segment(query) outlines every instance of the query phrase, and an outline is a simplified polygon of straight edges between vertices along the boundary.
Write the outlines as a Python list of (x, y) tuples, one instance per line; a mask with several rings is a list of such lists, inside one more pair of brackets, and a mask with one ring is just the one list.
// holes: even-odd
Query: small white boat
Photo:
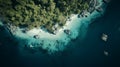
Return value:
[(103, 33), (101, 38), (103, 41), (107, 41), (108, 37), (109, 36)]

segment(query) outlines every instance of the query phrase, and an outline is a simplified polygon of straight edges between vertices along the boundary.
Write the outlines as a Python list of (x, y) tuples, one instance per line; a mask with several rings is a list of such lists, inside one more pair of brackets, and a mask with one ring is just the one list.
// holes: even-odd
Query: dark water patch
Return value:
[[(119, 65), (120, 55), (120, 32), (118, 31), (118, 27), (120, 27), (120, 11), (119, 7), (120, 5), (118, 0), (113, 0), (110, 5), (108, 5), (107, 9), (104, 15), (100, 18), (95, 21), (94, 22), (94, 23), (89, 26), (86, 36), (83, 42), (82, 43), (79, 37), (77, 40), (76, 40), (62, 52), (56, 55), (51, 56), (44, 54), (37, 54), (19, 55), (18, 52), (19, 54), (17, 46), (18, 45), (14, 46), (15, 44), (8, 40), (8, 42), (4, 41), (4, 36), (1, 35), (5, 34), (0, 32), (0, 42), (1, 40), (3, 44), (4, 42), (4, 46), (2, 47), (0, 47), (0, 57), (2, 64), (8, 64), (8, 66), (13, 66), (16, 64), (17, 64), (23, 67), (81, 67), (79, 66), (84, 67), (114, 67), (117, 65)], [(106, 42), (102, 41), (101, 38), (102, 33), (104, 33), (108, 35), (108, 41)], [(104, 55), (104, 50), (108, 51), (109, 53), (109, 55), (107, 56)], [(16, 67), (18, 67), (17, 65)]]
[(0, 27), (0, 65), (4, 67), (15, 64), (17, 64), (16, 60), (17, 62), (18, 50), (17, 42), (14, 41), (8, 34), (4, 28), (5, 27)]
[[(105, 50), (109, 52), (110, 53), (108, 57), (98, 56), (99, 58), (102, 57), (104, 58), (100, 58), (104, 60), (104, 61), (101, 62), (107, 65), (108, 66), (117, 64), (115, 65), (119, 65), (119, 63), (120, 57), (119, 59), (120, 54), (118, 54), (120, 50), (119, 51), (120, 47), (119, 45), (120, 43), (120, 34), (118, 30), (118, 29), (120, 26), (120, 19), (119, 21), (120, 17), (120, 15), (119, 11), (120, 13), (119, 2), (118, 0), (115, 0), (111, 2), (110, 5), (108, 5), (107, 9), (103, 17), (102, 17), (98, 19), (92, 24), (89, 26), (89, 29), (86, 40), (94, 43), (89, 43), (89, 42), (85, 44), (93, 44), (90, 46), (94, 47), (92, 46), (96, 47), (94, 48), (96, 52), (98, 51), (102, 51)], [(108, 40), (107, 42), (103, 42), (101, 39), (101, 34), (104, 33), (108, 35)], [(97, 53), (96, 54), (100, 53), (99, 52)], [(98, 62), (97, 59), (96, 61)]]

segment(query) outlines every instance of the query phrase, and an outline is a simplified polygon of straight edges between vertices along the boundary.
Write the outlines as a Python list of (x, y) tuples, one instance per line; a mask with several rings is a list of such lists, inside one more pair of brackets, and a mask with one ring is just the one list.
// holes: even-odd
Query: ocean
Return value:
[[(101, 17), (97, 19), (89, 25), (87, 29), (88, 29), (85, 36), (83, 40), (81, 40), (80, 36), (78, 39), (70, 43), (70, 45), (63, 51), (59, 53), (51, 55), (44, 53), (46, 54), (34, 54), (30, 53), (23, 55), (22, 56), (19, 52), (19, 48), (16, 41), (15, 43), (13, 39), (14, 38), (9, 38), (7, 32), (5, 32), (3, 28), (1, 29), (0, 30), (0, 67), (119, 67), (120, 65), (120, 53), (119, 55), (120, 51), (120, 7), (119, 9), (120, 4), (119, 3), (120, 1), (116, 0), (112, 0), (111, 2), (106, 9), (105, 14)], [(108, 35), (108, 39), (105, 43), (102, 39), (101, 41), (101, 37), (103, 33), (107, 34)], [(106, 51), (109, 53), (107, 57), (104, 53), (104, 51)], [(26, 51), (25, 53), (27, 53)]]

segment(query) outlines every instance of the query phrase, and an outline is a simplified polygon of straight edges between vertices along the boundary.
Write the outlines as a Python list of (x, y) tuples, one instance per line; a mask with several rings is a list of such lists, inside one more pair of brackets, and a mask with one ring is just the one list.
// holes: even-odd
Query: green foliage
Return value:
[(14, 25), (18, 26), (22, 25), (26, 25), (27, 27), (27, 28), (31, 29), (35, 27), (45, 26), (48, 31), (53, 32), (52, 27), (57, 23), (61, 26), (63, 26), (65, 24), (66, 20), (66, 18), (72, 14), (78, 14), (83, 10), (85, 10), (89, 8), (89, 4), (88, 6), (90, 0), (0, 0), (0, 16), (4, 17), (5, 18), (7, 23), (12, 23)]

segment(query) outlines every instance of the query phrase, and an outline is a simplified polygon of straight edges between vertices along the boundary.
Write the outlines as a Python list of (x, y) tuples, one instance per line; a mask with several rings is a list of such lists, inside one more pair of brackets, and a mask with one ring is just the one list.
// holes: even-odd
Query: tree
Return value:
[(63, 27), (66, 22), (66, 18), (72, 14), (79, 14), (81, 11), (86, 10), (89, 8), (89, 4), (90, 0), (0, 0), (0, 15), (6, 19), (7, 23), (12, 22), (12, 24), (18, 26), (22, 24), (23, 25), (28, 25), (28, 27), (29, 29), (40, 26), (43, 26), (49, 23), (49, 26), (46, 26), (46, 29), (52, 32), (53, 32), (52, 28), (56, 22), (58, 24)]

